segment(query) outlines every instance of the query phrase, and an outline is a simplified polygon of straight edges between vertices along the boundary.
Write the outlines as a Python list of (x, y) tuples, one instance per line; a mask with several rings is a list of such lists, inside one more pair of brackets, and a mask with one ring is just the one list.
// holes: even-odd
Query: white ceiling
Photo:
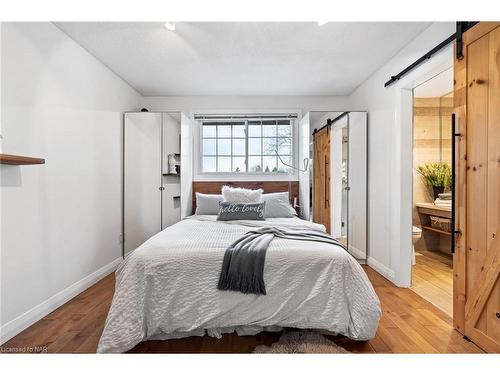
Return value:
[(176, 31), (172, 32), (165, 29), (163, 23), (117, 22), (65, 22), (55, 24), (100, 60), (142, 94), (148, 96), (179, 95), (348, 95), (359, 85), (393, 56), (405, 45), (431, 24), (426, 22), (330, 22), (320, 27), (314, 22), (239, 23), (235, 22), (213, 22), (209, 23), (181, 22), (176, 24)]

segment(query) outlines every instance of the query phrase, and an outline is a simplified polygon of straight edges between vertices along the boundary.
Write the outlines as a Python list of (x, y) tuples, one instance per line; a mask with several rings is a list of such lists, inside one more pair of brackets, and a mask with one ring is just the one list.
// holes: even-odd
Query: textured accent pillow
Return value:
[(263, 190), (261, 189), (254, 190), (242, 188), (235, 188), (228, 186), (222, 186), (222, 193), (225, 202), (238, 203), (257, 203), (261, 202)]
[(219, 194), (218, 195), (214, 194), (205, 194), (196, 192), (196, 206), (195, 215), (218, 215), (219, 211), (219, 203), (223, 201), (223, 196)]
[(221, 221), (240, 220), (264, 220), (265, 203), (255, 203), (247, 204), (241, 203), (219, 202), (219, 214), (217, 220)]
[(290, 218), (295, 216), (295, 211), (292, 207), (289, 202), (289, 192), (280, 192), (276, 193), (262, 194), (262, 201), (266, 203), (264, 217), (267, 218)]

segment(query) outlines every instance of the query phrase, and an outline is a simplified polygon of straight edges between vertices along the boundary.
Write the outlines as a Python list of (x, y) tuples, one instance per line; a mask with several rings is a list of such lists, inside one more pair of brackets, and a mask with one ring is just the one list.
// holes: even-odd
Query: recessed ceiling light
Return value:
[(175, 22), (167, 21), (164, 25), (167, 30), (171, 31), (175, 31)]
[(330, 21), (317, 21), (318, 28), (319, 27), (320, 27), (324, 25)]

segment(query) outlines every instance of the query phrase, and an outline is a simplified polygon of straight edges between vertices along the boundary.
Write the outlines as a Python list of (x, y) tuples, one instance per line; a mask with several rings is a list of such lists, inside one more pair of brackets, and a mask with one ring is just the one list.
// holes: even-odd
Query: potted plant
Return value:
[(444, 192), (445, 188), (449, 188), (451, 181), (451, 166), (447, 163), (438, 162), (436, 163), (427, 163), (417, 167), (416, 170), (422, 177), (428, 186), (432, 188), (434, 200), (437, 199), (439, 194)]

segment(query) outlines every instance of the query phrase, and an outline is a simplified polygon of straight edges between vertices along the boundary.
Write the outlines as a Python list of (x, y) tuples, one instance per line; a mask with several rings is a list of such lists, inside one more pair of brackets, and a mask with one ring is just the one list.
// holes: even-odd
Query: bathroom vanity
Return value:
[(418, 213), (419, 213), (420, 219), (422, 225), (422, 229), (436, 232), (449, 235), (450, 231), (439, 229), (431, 225), (431, 216), (451, 220), (451, 207), (447, 207), (437, 206), (432, 203), (417, 203), (416, 205)]

